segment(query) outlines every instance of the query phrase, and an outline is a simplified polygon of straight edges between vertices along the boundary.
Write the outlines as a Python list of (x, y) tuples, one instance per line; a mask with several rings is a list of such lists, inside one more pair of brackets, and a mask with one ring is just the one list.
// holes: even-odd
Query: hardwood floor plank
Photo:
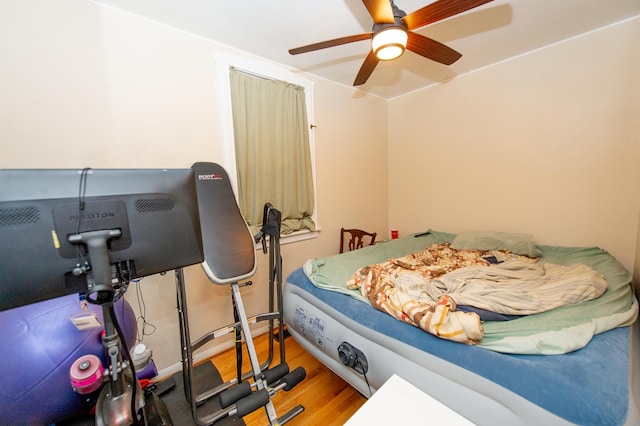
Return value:
[[(343, 380), (309, 354), (297, 343), (293, 337), (285, 339), (285, 354), (287, 362), (291, 370), (301, 366), (306, 369), (306, 378), (289, 392), (280, 391), (273, 396), (272, 401), (279, 417), (297, 405), (303, 405), (306, 410), (286, 424), (294, 425), (343, 425), (364, 403), (366, 399)], [(231, 349), (212, 358), (214, 364), (225, 381), (229, 380), (236, 376), (236, 357), (235, 350)], [(261, 408), (247, 415), (243, 419), (248, 426), (261, 426), (269, 424), (265, 410)], [(264, 362), (268, 355), (268, 333), (254, 338), (254, 342), (260, 362)], [(243, 373), (250, 370), (249, 357), (244, 346), (243, 351)], [(277, 340), (274, 344), (274, 359), (271, 366), (279, 365), (279, 348)]]

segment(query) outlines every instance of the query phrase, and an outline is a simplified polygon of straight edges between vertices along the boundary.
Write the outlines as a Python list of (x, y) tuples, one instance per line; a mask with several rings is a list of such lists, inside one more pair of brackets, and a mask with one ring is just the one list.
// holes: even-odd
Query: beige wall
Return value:
[[(359, 226), (379, 232), (386, 239), (389, 226), (399, 228), (401, 234), (433, 228), (454, 232), (475, 229), (530, 232), (543, 244), (599, 245), (615, 254), (631, 271), (635, 266), (640, 198), (639, 83), (640, 23), (636, 20), (559, 44), (390, 102), (322, 80), (316, 80), (315, 105), (318, 205), (321, 230), (319, 238), (283, 246), (285, 276), (309, 258), (337, 253), (340, 226)], [(221, 136), (214, 56), (223, 46), (85, 0), (0, 2), (0, 168), (75, 167), (189, 167), (194, 161), (222, 161)], [(146, 277), (140, 285), (147, 308), (147, 320), (157, 327), (155, 334), (145, 337), (161, 370), (178, 365), (179, 344), (173, 275)], [(209, 285), (198, 266), (186, 269), (193, 337), (232, 320), (228, 288)], [(242, 290), (250, 315), (266, 309), (266, 257), (259, 253), (255, 286)], [(129, 290), (128, 299), (137, 307), (134, 285)]]
[(416, 232), (430, 228), (452, 232), (471, 230), (494, 230), (531, 233), (539, 243), (584, 246), (597, 245), (610, 251), (631, 271), (634, 263), (640, 201), (640, 85), (638, 81), (640, 68), (640, 19), (636, 19), (518, 57), (455, 79), (447, 83), (391, 101), (389, 107), (389, 209), (390, 225), (399, 227), (401, 233)]
[[(225, 47), (86, 0), (42, 1), (0, 2), (0, 168), (125, 168), (129, 167), (186, 168), (196, 161), (222, 162), (221, 135), (214, 55)], [(316, 81), (315, 108), (318, 203), (321, 230), (319, 238), (283, 246), (282, 251), (285, 276), (309, 258), (337, 253), (340, 226), (363, 226), (383, 234), (387, 232), (386, 166), (387, 104), (384, 100), (324, 81)], [(147, 320), (158, 328), (154, 334), (145, 338), (160, 369), (178, 366), (180, 353), (174, 275), (146, 277), (139, 285), (146, 303)], [(186, 269), (192, 337), (232, 322), (229, 288), (210, 285), (198, 266)], [(265, 311), (267, 306), (267, 257), (258, 252), (258, 270), (252, 287), (242, 290), (249, 315)], [(137, 310), (135, 286), (131, 285), (127, 297)], [(220, 339), (219, 344), (228, 345), (229, 339)]]
[(632, 271), (633, 275), (633, 283), (635, 291), (637, 297), (640, 298), (640, 216), (639, 218), (639, 223), (637, 236), (636, 245), (635, 259)]

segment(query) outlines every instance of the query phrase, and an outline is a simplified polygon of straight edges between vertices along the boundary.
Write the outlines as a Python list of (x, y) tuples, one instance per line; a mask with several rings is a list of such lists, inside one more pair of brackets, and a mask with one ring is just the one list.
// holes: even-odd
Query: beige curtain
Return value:
[(250, 75), (232, 67), (230, 73), (232, 106), (238, 179), (238, 193), (240, 210), (255, 235), (261, 227), (264, 204), (269, 202), (282, 213), (282, 234), (288, 234), (301, 229), (315, 230), (315, 225), (311, 217), (314, 207), (314, 197), (311, 160), (304, 88), (286, 82)]

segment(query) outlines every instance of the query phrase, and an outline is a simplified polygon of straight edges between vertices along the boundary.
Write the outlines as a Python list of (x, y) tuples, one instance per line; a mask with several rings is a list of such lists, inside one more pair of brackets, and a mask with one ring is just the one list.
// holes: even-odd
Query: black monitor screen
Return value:
[[(108, 259), (110, 274), (116, 275), (121, 269), (126, 271), (127, 279), (138, 278), (202, 262), (203, 256), (195, 182), (192, 169), (40, 169), (26, 170), (0, 170), (0, 311), (11, 308), (86, 290), (87, 282), (98, 269), (95, 263), (101, 256)], [(93, 234), (98, 234), (103, 243), (94, 248)]]

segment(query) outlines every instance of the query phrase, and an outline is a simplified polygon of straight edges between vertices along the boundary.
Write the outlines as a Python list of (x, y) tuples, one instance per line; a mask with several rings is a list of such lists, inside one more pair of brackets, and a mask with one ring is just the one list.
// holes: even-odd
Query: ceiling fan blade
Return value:
[(289, 53), (292, 55), (300, 54), (327, 48), (358, 41), (367, 40), (371, 38), (373, 34), (371, 33), (365, 33), (363, 34), (355, 35), (329, 40), (308, 45), (295, 48), (289, 50)]
[(394, 17), (392, 8), (390, 0), (362, 0), (369, 13), (373, 19), (374, 23), (379, 24), (390, 23), (390, 24), (394, 23)]
[(432, 60), (446, 65), (450, 65), (458, 60), (462, 55), (453, 49), (439, 42), (416, 33), (412, 32), (408, 32), (408, 39), (406, 48), (422, 56)]
[(363, 85), (368, 79), (377, 65), (379, 61), (373, 50), (371, 50), (362, 65), (354, 81), (353, 86)]
[(471, 9), (479, 6), (494, 0), (439, 0), (407, 15), (403, 19), (409, 30), (415, 29), (447, 18)]

